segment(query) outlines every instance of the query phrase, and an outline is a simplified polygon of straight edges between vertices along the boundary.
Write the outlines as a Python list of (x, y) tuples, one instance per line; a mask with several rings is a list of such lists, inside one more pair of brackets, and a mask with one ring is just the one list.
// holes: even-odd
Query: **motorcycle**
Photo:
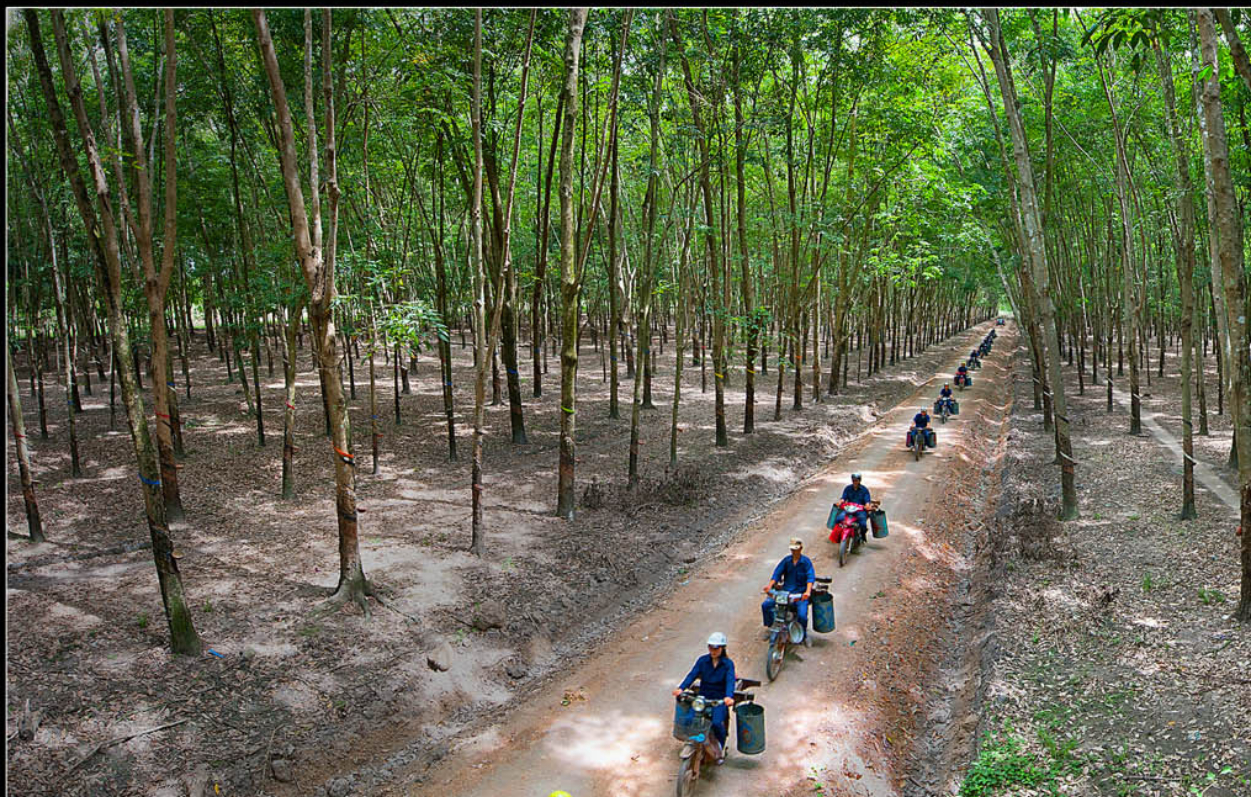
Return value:
[(879, 506), (878, 502), (871, 502), (867, 506), (847, 501), (842, 501), (837, 505), (842, 514), (835, 520), (829, 537), (830, 541), (838, 546), (839, 567), (843, 567), (847, 559), (861, 543), (865, 542), (865, 529), (860, 528), (854, 513), (862, 511), (873, 512)]
[(954, 378), (954, 382), (960, 390), (964, 390), (967, 386), (971, 386), (971, 380), (965, 375), (957, 373)]
[(949, 401), (945, 399), (940, 399), (938, 402), (937, 414), (939, 414), (942, 423), (945, 424), (951, 413)]
[[(682, 691), (674, 700), (686, 710), (677, 712), (674, 727), (674, 735), (684, 742), (680, 755), (676, 792), (679, 797), (689, 797), (693, 792), (703, 769), (709, 761), (715, 762), (725, 757), (729, 748), (729, 718), (727, 718), (727, 743), (723, 749), (711, 729), (713, 709), (722, 701), (704, 698), (690, 688)], [(761, 682), (749, 679), (737, 679), (735, 684), (734, 703), (729, 713), (734, 716), (734, 709), (741, 703), (754, 703), (754, 694), (744, 690), (760, 686)]]
[(918, 433), (920, 430), (914, 426), (910, 430), (910, 447), (914, 454), (915, 461), (919, 461), (922, 457), (925, 447), (925, 442), (924, 435)]
[[(788, 645), (800, 645), (811, 647), (811, 641), (804, 627), (799, 620), (797, 607), (802, 597), (802, 593), (791, 593), (782, 589), (773, 589), (769, 593), (775, 604), (773, 622), (770, 628), (769, 646), (766, 661), (766, 675), (770, 682), (776, 678), (783, 666)], [(828, 586), (832, 579), (827, 577), (816, 577), (812, 595), (828, 592)]]

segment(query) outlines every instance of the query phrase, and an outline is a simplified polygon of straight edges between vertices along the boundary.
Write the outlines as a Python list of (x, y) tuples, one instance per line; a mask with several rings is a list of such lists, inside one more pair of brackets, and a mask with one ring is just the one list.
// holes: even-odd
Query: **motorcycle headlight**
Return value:
[(693, 710), (697, 713), (703, 712), (706, 706), (705, 699), (701, 696), (695, 698), (692, 704)]

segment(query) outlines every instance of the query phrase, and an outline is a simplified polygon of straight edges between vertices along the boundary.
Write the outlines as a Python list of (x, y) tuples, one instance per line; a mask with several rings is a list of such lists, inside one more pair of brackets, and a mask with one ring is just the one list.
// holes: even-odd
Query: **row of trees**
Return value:
[[(1027, 333), (1034, 376), (1034, 402), (1055, 437), (1065, 519), (1077, 518), (1076, 469), (1061, 365), (1066, 349), (1071, 367), (1076, 349), (1079, 392), (1106, 380), (1108, 412), (1113, 411), (1114, 382), (1128, 373), (1129, 434), (1141, 432), (1141, 394), (1153, 371), (1162, 379), (1169, 348), (1179, 353), (1183, 444), (1180, 518), (1195, 518), (1194, 464), (1195, 397), (1198, 401), (1198, 435), (1208, 435), (1208, 404), (1203, 377), (1210, 344), (1217, 372), (1216, 412), (1230, 417), (1234, 433), (1228, 462), (1239, 474), (1241, 528), (1251, 528), (1251, 346), (1245, 321), (1251, 310), (1241, 213), (1251, 187), (1251, 129), (1245, 119), (1251, 93), (1251, 70), (1234, 15), (1222, 9), (1171, 10), (1141, 9), (1067, 15), (1055, 10), (1004, 15), (994, 10), (966, 16), (968, 39), (975, 42), (967, 66), (981, 85), (995, 134), (984, 160), (1007, 205), (997, 223), (1007, 290)], [(1251, 536), (1243, 535), (1240, 550), (1242, 585), (1237, 618), (1251, 621)], [(1234, 119), (1242, 147), (1230, 145), (1226, 118)], [(990, 79), (979, 56), (987, 51), (995, 74)], [(1026, 74), (1023, 90), (1015, 74)]]
[[(715, 400), (714, 446), (728, 445), (726, 383), (743, 379), (745, 435), (755, 430), (758, 378), (772, 377), (774, 416), (838, 392), (847, 382), (853, 348), (869, 374), (989, 316), (1006, 290), (1028, 327), (1041, 396), (1050, 396), (1062, 341), (1106, 370), (1114, 336), (1135, 370), (1153, 333), (1161, 350), (1193, 315), (1200, 367), (1212, 339), (1226, 375), (1235, 371), (1214, 304), (1179, 313), (1172, 275), (1148, 270), (1145, 241), (1162, 251), (1143, 168), (1130, 160), (1126, 173), (1139, 214), (1128, 261), (1102, 181), (1110, 128), (1088, 96), (1096, 79), (1084, 21), (1029, 11), (1000, 22), (948, 12), (866, 10), (512, 11), (354, 10), (335, 11), (28, 12), (9, 32), (10, 163), (9, 313), (10, 341), (22, 349), (46, 434), (42, 379), (51, 362), (72, 398), (96, 379), (118, 384), (132, 433), (175, 650), (197, 650), (167, 526), (182, 515), (177, 467), (182, 438), (174, 360), (178, 356), (184, 397), (192, 396), (188, 355), (198, 333), (240, 383), (263, 446), (266, 416), (259, 367), (284, 368), (282, 495), (294, 496), (297, 356), (307, 339), (320, 376), (323, 415), (334, 458), (341, 575), (334, 602), (364, 600), (371, 591), (358, 556), (354, 487), (358, 470), (348, 409), (368, 369), (369, 436), (375, 473), (380, 443), (376, 354), (391, 370), (395, 423), (419, 351), (437, 350), (450, 460), (458, 457), (451, 338), (473, 339), (475, 370), (471, 488), (474, 552), (489, 550), (480, 500), (487, 384), (508, 408), (512, 443), (527, 441), (522, 369), (541, 397), (548, 355), (559, 352), (561, 425), (557, 514), (574, 516), (576, 373), (580, 338), (602, 349), (611, 418), (620, 416), (621, 367), (633, 382), (627, 479), (638, 479), (640, 411), (651, 406), (657, 354), (675, 348), (670, 457), (675, 463), (680, 376), (686, 357), (710, 374)], [(1012, 59), (1048, 89), (1044, 120), (1030, 104), (1004, 134), (986, 60), (1010, 87)], [(1026, 220), (1030, 136), (1047, 131), (1039, 227), (1048, 259), (1034, 258)], [(1141, 157), (1158, 164), (1149, 90), (1136, 82), (1135, 112), (1122, 128), (1144, 140)], [(157, 425), (155, 445), (148, 429), (138, 342), (147, 340)], [(1114, 97), (1133, 73), (1129, 55), (1101, 54)], [(1182, 61), (1186, 50), (1178, 37), (1164, 44), (1166, 59)], [(38, 524), (33, 488), (24, 474), (33, 536)], [(42, 30), (54, 31), (57, 60), (49, 62)], [(1056, 85), (1064, 113), (1051, 113)]]

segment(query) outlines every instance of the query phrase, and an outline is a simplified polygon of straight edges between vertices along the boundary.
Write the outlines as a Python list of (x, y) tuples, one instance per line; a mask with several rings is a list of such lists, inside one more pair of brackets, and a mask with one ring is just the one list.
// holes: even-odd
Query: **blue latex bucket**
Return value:
[(871, 528), (873, 538), (883, 538), (888, 536), (888, 526), (885, 512), (880, 509), (869, 514)]
[(690, 737), (707, 732), (711, 724), (709, 719), (695, 712), (690, 703), (675, 701), (675, 711), (673, 727), (673, 736), (680, 741), (687, 741)]
[(829, 592), (816, 592), (811, 597), (810, 603), (812, 614), (813, 629), (820, 633), (829, 633), (835, 629), (835, 615), (833, 597)]
[(762, 753), (765, 749), (765, 727), (764, 708), (754, 703), (742, 703), (735, 708), (736, 722), (736, 734), (737, 748), (739, 752), (748, 755), (756, 755)]
[(955, 416), (959, 414), (959, 405), (958, 401), (953, 398), (952, 403), (951, 415)]

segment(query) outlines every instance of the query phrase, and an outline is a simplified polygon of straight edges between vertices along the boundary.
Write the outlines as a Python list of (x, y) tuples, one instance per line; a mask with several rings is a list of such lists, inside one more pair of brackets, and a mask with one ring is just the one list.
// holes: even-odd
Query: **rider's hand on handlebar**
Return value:
[(732, 707), (734, 703), (734, 697), (727, 697), (723, 699), (726, 706)]
[(679, 688), (675, 688), (672, 693), (672, 694), (675, 698), (681, 695), (683, 689)]

